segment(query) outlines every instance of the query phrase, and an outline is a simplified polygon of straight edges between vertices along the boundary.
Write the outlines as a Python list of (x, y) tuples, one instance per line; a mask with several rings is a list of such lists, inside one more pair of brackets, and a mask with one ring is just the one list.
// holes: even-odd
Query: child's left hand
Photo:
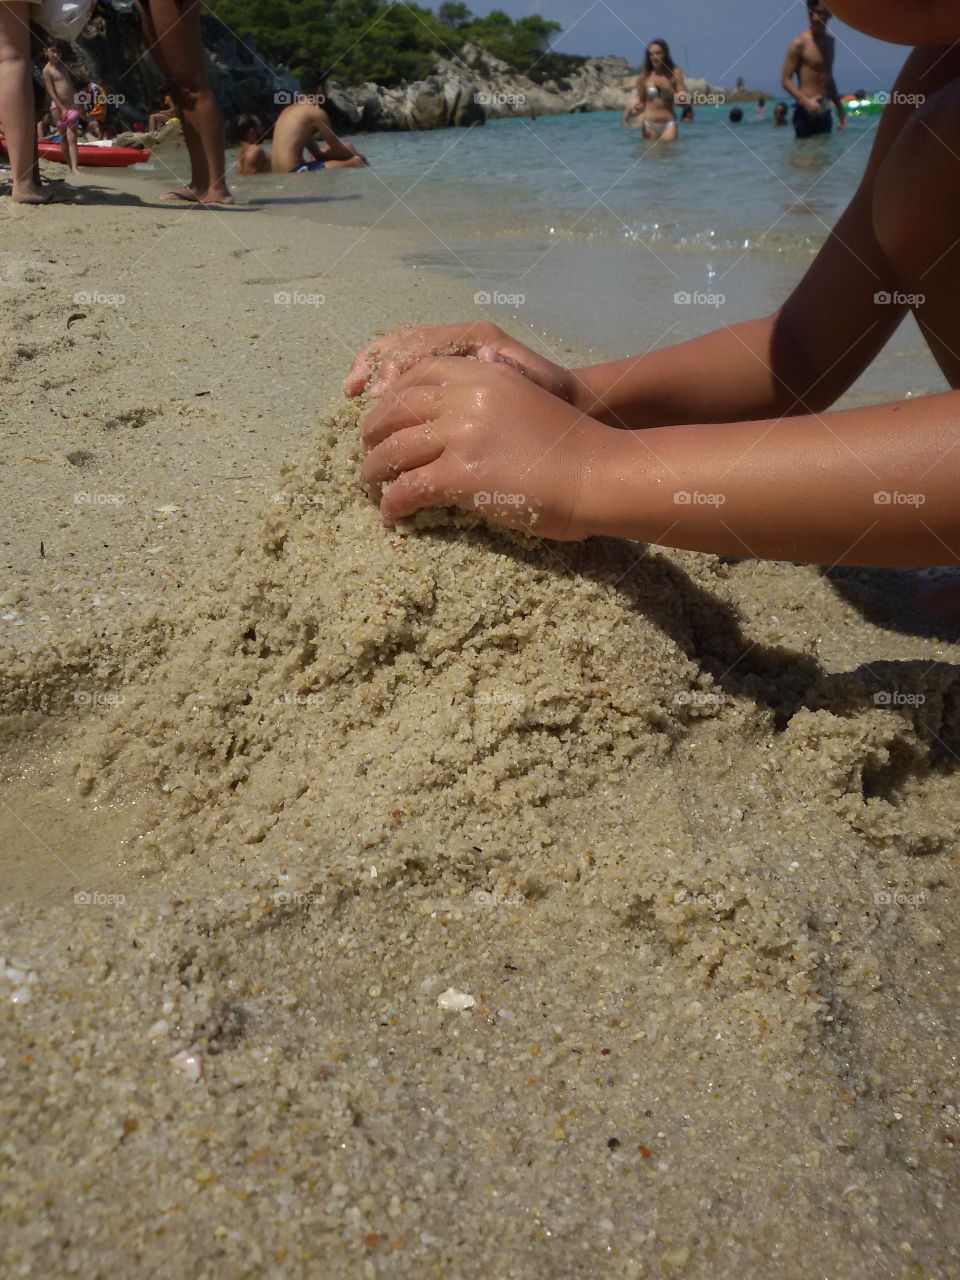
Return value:
[(423, 508), (455, 506), (482, 516), (489, 521), (561, 541), (581, 540), (595, 531), (603, 465), (618, 432), (595, 421), (538, 386), (510, 365), (449, 357), (420, 364), (398, 379), (363, 420), (364, 480), (380, 505), (383, 522), (389, 525)]

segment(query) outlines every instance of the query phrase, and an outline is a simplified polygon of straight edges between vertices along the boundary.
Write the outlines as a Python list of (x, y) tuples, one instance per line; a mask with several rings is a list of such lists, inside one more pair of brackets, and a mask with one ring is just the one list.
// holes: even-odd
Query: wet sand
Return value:
[(0, 1084), (5, 1274), (436, 1276), (959, 1276), (956, 1204), (960, 644), (912, 616), (910, 577), (733, 562), (609, 541), (562, 547), (488, 533), (468, 518), (431, 518), (387, 532), (358, 486), (356, 414), (337, 394), (349, 354), (379, 327), (472, 313), (469, 287), (402, 266), (403, 238), (278, 220), (259, 208), (223, 215), (122, 204), (122, 179), (105, 180), (111, 200), (86, 207), (81, 237), (72, 210), (19, 211), (3, 201), (5, 420), (2, 609)]

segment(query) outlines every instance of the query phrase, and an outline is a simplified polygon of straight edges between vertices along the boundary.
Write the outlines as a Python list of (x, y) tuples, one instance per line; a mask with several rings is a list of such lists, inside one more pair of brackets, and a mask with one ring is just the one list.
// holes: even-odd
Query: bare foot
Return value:
[(27, 185), (20, 187), (14, 187), (10, 197), (16, 203), (34, 205), (44, 205), (54, 202), (54, 193), (37, 185)]
[(201, 199), (200, 195), (190, 187), (185, 186), (183, 187), (175, 188), (157, 197), (160, 202), (173, 204), (182, 203), (200, 203)]
[(225, 186), (212, 187), (200, 198), (200, 203), (205, 205), (224, 206), (228, 206), (233, 204), (234, 200), (233, 196)]

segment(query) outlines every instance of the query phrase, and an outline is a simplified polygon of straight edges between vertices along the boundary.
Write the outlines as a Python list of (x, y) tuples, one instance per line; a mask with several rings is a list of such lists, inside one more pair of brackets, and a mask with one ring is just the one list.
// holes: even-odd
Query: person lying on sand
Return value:
[[(328, 114), (319, 103), (325, 99), (322, 84), (317, 94), (301, 97), (281, 112), (274, 126), (271, 166), (274, 173), (304, 172), (325, 168), (362, 167), (367, 165), (366, 159), (349, 144), (339, 139), (331, 126)], [(318, 134), (326, 144), (321, 148), (315, 140)]]
[[(358, 396), (369, 379), (379, 403), (363, 419), (363, 476), (388, 526), (427, 507), (458, 507), (556, 541), (609, 534), (680, 549), (831, 565), (960, 566), (960, 316), (956, 304), (960, 257), (956, 215), (960, 190), (960, 6), (905, 6), (895, 0), (834, 0), (838, 16), (868, 34), (897, 43), (916, 42), (882, 116), (861, 186), (806, 274), (779, 312), (649, 354), (572, 371), (553, 364), (486, 322), (397, 330), (357, 354), (345, 383), (347, 395)], [(904, 401), (826, 413), (892, 337), (910, 310), (953, 391)]]

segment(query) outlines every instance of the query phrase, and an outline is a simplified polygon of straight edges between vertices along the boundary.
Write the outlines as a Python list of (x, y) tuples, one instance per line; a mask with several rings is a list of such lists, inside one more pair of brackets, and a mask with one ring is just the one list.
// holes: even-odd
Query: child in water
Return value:
[[(901, 566), (960, 565), (960, 240), (956, 214), (960, 199), (960, 5), (905, 5), (894, 0), (835, 0), (836, 15), (861, 31), (895, 43), (915, 43), (881, 119), (862, 184), (801, 282), (778, 312), (645, 355), (571, 371), (551, 363), (487, 322), (402, 329), (372, 343), (355, 358), (344, 388), (355, 397), (375, 374), (370, 393), (380, 401), (363, 419), (364, 477), (388, 525), (423, 508), (454, 506), (556, 541), (607, 535), (720, 554), (829, 564)], [(953, 391), (912, 400), (827, 413), (892, 336), (910, 309)], [(486, 504), (492, 492), (524, 496), (523, 503)]]

